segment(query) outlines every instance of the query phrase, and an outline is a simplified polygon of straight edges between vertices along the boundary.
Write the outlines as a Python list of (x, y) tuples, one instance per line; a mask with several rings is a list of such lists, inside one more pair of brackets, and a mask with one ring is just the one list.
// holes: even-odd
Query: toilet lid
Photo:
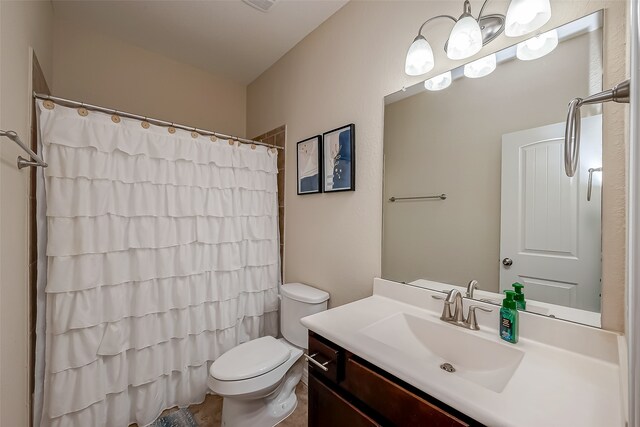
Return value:
[(272, 336), (266, 336), (249, 341), (233, 348), (225, 353), (213, 362), (210, 371), (211, 376), (219, 380), (226, 381), (242, 380), (262, 375), (276, 368), (286, 361), (290, 356), (290, 349)]

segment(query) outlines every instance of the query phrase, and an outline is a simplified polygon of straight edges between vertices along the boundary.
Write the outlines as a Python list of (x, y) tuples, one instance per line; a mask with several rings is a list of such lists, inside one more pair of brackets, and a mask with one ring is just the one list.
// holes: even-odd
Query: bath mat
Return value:
[(180, 409), (171, 413), (161, 417), (154, 422), (148, 427), (198, 427), (198, 425), (193, 417), (193, 414), (187, 409)]

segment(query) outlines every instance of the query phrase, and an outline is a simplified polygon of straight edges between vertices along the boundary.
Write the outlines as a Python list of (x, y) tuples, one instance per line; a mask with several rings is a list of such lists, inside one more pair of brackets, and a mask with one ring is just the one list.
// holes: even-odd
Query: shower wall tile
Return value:
[[(279, 192), (278, 195), (278, 206), (280, 207), (284, 207), (284, 194), (283, 192)], [(283, 176), (284, 176), (284, 171), (280, 171), (282, 172), (278, 172)]]
[(282, 147), (285, 147), (285, 133), (283, 128), (282, 131), (274, 135), (275, 139), (275, 145)]
[[(279, 195), (284, 195), (284, 192), (279, 190), (284, 189), (285, 175), (285, 171), (283, 170), (278, 170), (278, 175), (277, 179), (278, 191)], [(281, 201), (279, 196), (279, 206), (284, 206), (283, 201), (284, 200)]]
[(277, 161), (278, 173), (277, 183), (278, 191), (279, 221), (280, 250), (281, 262), (281, 275), (283, 274), (284, 268), (284, 254), (285, 238), (284, 234), (285, 230), (285, 201), (284, 197), (285, 193), (284, 189), (285, 181), (285, 163), (286, 141), (286, 126), (282, 125), (274, 129), (259, 136), (252, 138), (254, 140), (284, 148), (284, 150), (279, 150), (278, 155), (278, 163)]
[(267, 136), (269, 137), (264, 137), (260, 139), (260, 141), (270, 145), (275, 145), (275, 140), (274, 136)]
[[(33, 404), (33, 394), (35, 387), (34, 369), (35, 365), (36, 321), (37, 305), (36, 307), (37, 293), (37, 279), (38, 275), (37, 264), (37, 239), (36, 216), (37, 209), (36, 190), (36, 168), (29, 168), (28, 225), (27, 231), (28, 235), (28, 254), (29, 258), (28, 262), (29, 306), (29, 341), (28, 345), (29, 349), (29, 393), (31, 405)], [(38, 93), (51, 94), (50, 90), (39, 62), (34, 52), (32, 58), (32, 90)], [(29, 146), (33, 151), (38, 152), (37, 145), (37, 126), (35, 106), (35, 102), (31, 103), (31, 117), (29, 141)], [(29, 411), (31, 419), (33, 416), (32, 411)], [(32, 419), (30, 425), (36, 425)]]
[[(285, 210), (284, 206), (283, 206), (279, 208), (279, 230), (280, 236), (282, 236), (284, 231), (284, 222)], [(281, 239), (281, 243), (285, 243), (282, 241)]]
[(285, 164), (285, 158), (284, 153), (279, 153), (277, 163), (278, 170), (284, 172)]

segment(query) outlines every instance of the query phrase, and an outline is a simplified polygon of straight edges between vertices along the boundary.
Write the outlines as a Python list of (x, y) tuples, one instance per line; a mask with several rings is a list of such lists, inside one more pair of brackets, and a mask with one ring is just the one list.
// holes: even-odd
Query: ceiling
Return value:
[(54, 0), (54, 14), (67, 24), (79, 23), (143, 48), (245, 84), (250, 83), (311, 32), (343, 6), (349, 0), (277, 0), (274, 6), (266, 13), (257, 10), (239, 0), (216, 0), (200, 1), (180, 0), (166, 1), (132, 0), (126, 1)]

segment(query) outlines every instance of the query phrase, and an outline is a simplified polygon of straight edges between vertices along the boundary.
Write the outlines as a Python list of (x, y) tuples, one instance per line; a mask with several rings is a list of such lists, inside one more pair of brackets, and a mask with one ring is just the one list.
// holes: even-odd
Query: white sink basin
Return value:
[(387, 346), (396, 351), (424, 360), (423, 364), (431, 364), (437, 369), (444, 363), (450, 363), (456, 370), (449, 374), (458, 376), (495, 392), (500, 393), (507, 384), (520, 364), (525, 353), (505, 343), (493, 342), (476, 335), (476, 331), (471, 331), (439, 321), (433, 321), (404, 313), (400, 313), (381, 320), (362, 329), (359, 332)]

